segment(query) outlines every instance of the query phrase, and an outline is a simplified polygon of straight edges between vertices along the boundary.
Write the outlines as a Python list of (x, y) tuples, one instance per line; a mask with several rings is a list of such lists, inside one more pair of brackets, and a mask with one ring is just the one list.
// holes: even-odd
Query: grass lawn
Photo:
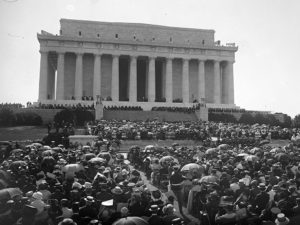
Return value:
[[(47, 130), (46, 126), (42, 127), (28, 126), (20, 126), (18, 127), (12, 127), (0, 128), (0, 141), (19, 141), (34, 140), (41, 139), (45, 136), (47, 135)], [(126, 141), (122, 141), (121, 147), (121, 151), (125, 151), (129, 149), (132, 145), (137, 145), (141, 147), (144, 147), (148, 145), (170, 146), (175, 142), (179, 144), (179, 145), (190, 146), (194, 146), (201, 145), (201, 142), (197, 142), (190, 140), (136, 140), (138, 141), (133, 140), (130, 140)], [(271, 144), (269, 145), (276, 146), (283, 146), (289, 143), (289, 141), (287, 140), (273, 140)]]
[(42, 139), (43, 137), (47, 135), (47, 130), (46, 126), (42, 127), (28, 126), (19, 126), (17, 127), (10, 127), (0, 128), (0, 141), (18, 141), (33, 140)]

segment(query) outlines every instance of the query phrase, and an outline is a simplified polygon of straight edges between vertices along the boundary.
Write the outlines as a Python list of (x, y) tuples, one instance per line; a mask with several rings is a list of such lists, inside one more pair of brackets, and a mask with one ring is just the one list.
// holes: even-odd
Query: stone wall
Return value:
[(139, 43), (154, 43), (187, 45), (191, 44), (196, 45), (203, 45), (203, 40), (206, 45), (214, 45), (214, 30), (195, 29), (187, 28), (182, 28), (154, 25), (145, 24), (123, 23), (98, 22), (92, 21), (73, 20), (65, 19), (60, 19), (61, 27), (61, 35), (69, 37), (79, 37), (95, 39), (106, 40), (111, 40), (113, 39), (123, 41), (131, 41)]

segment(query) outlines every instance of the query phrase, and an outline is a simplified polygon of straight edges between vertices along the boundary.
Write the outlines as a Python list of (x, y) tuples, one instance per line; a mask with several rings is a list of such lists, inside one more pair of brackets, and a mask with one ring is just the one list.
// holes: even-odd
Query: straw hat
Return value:
[(114, 189), (113, 188), (111, 192), (114, 194), (119, 195), (123, 193), (123, 190), (118, 186), (117, 185)]
[(85, 199), (85, 201), (92, 203), (95, 202), (94, 198), (91, 196), (87, 196)]
[(103, 207), (104, 206), (109, 206), (107, 207), (112, 206), (113, 206), (113, 199), (109, 199), (111, 200), (104, 201), (101, 203)]
[(43, 194), (40, 192), (37, 192), (33, 193), (32, 197), (37, 200), (42, 200), (43, 198)]
[(277, 220), (276, 218), (275, 223), (277, 225), (287, 225), (289, 222), (289, 220), (286, 216), (285, 218), (285, 214), (281, 213), (280, 212), (277, 216)]

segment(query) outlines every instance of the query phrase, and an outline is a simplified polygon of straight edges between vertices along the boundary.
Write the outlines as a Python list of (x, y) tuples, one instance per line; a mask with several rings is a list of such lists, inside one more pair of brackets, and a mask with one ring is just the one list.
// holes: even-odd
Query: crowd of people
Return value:
[(141, 176), (141, 172), (132, 167), (122, 154), (114, 154), (104, 150), (87, 146), (80, 146), (76, 148), (67, 149), (62, 146), (44, 146), (38, 143), (34, 143), (21, 149), (15, 149), (11, 151), (9, 156), (1, 163), (0, 202), (0, 223), (5, 225), (18, 224), (26, 225), (45, 224), (69, 224), (78, 225), (97, 224), (110, 225), (123, 218), (130, 220), (138, 220), (147, 221), (151, 224), (158, 219), (162, 220), (161, 224), (176, 224), (182, 221), (179, 216), (175, 216), (172, 197), (167, 201), (163, 201), (161, 191), (157, 189), (150, 191)]
[(10, 109), (14, 109), (23, 108), (24, 106), (20, 103), (0, 103), (0, 109), (6, 108)]
[(104, 110), (117, 111), (143, 111), (142, 107), (140, 106), (104, 106), (103, 110), (104, 108)]
[(165, 107), (161, 106), (163, 107), (152, 107), (151, 111), (161, 111), (176, 112), (190, 113), (194, 113), (196, 110), (196, 108), (194, 107)]
[(37, 105), (32, 105), (33, 108), (46, 109), (70, 109), (74, 110), (77, 109), (90, 110), (94, 110), (94, 104), (88, 105), (83, 105), (79, 103), (75, 105), (65, 104), (44, 104), (40, 103)]
[(203, 122), (198, 121), (176, 122), (142, 121), (144, 122), (116, 121), (118, 120), (110, 121), (103, 120), (98, 122), (92, 122), (87, 125), (88, 133), (95, 135), (99, 135), (99, 137), (109, 139), (149, 140), (162, 140), (166, 139), (181, 140), (186, 140), (211, 141), (212, 137), (218, 141), (219, 144), (224, 143), (234, 145), (242, 144), (251, 145), (257, 142), (259, 142), (265, 139), (288, 139), (290, 140), (293, 135), (297, 135), (299, 133), (299, 129), (290, 129), (272, 126), (262, 125), (257, 124), (251, 125), (245, 125), (229, 123)]
[[(291, 143), (284, 146), (273, 146), (263, 139), (272, 139), (272, 133), (284, 134), (295, 140), (300, 136), (300, 130), (260, 125), (247, 126), (238, 124), (228, 124), (209, 122), (186, 122), (170, 123), (154, 121), (142, 122), (118, 121), (107, 121), (103, 120), (87, 124), (89, 132), (98, 136), (101, 145), (78, 145), (67, 148), (63, 145), (55, 145), (47, 146), (40, 143), (32, 143), (26, 146), (14, 146), (0, 163), (0, 224), (11, 225), (51, 225), (128, 224), (171, 225), (193, 223), (186, 217), (188, 213), (198, 220), (199, 225), (236, 225), (259, 224), (293, 225), (300, 224), (300, 162), (299, 147)], [(123, 134), (128, 130), (139, 132), (145, 130), (155, 138), (156, 131), (163, 129), (167, 135), (169, 131), (184, 130), (183, 137), (187, 138), (191, 131), (205, 134), (210, 142), (195, 146), (186, 146), (175, 143), (169, 146), (159, 146), (155, 143), (146, 147), (134, 146), (130, 147), (127, 157), (117, 151), (109, 140), (118, 139), (119, 130), (122, 138), (127, 139)], [(238, 137), (258, 140), (253, 143), (237, 144)], [(225, 144), (221, 141), (227, 138), (233, 141)]]

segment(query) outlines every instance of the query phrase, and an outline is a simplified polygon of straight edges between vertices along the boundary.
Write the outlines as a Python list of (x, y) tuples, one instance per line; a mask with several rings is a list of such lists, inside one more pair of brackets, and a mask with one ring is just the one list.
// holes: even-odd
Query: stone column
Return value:
[(48, 52), (46, 51), (40, 51), (41, 55), (40, 68), (40, 73), (39, 90), (39, 101), (48, 99), (47, 98), (47, 90), (48, 84), (47, 86), (48, 80)]
[(64, 100), (65, 96), (64, 95), (64, 69), (65, 53), (63, 52), (58, 52), (57, 70), (57, 81), (56, 98), (58, 100)]
[(198, 102), (201, 103), (203, 98), (204, 101), (205, 99), (205, 62), (203, 60), (199, 60), (198, 63)]
[(101, 54), (95, 54), (94, 57), (94, 69), (93, 86), (93, 97), (95, 101), (97, 99), (97, 95), (100, 95), (101, 97)]
[(113, 55), (112, 62), (112, 78), (111, 91), (111, 95), (112, 101), (119, 101), (119, 55)]
[(149, 65), (148, 70), (149, 68), (148, 75), (148, 102), (154, 102), (156, 97), (155, 95), (156, 91), (155, 86), (155, 57), (149, 57)]
[(227, 84), (227, 88), (228, 102), (226, 103), (230, 104), (234, 104), (234, 82), (233, 67), (233, 63), (235, 62), (231, 61), (228, 61), (226, 67), (226, 74), (228, 83)]
[(183, 103), (188, 103), (189, 101), (189, 59), (183, 59), (182, 72), (182, 97)]
[(135, 56), (131, 56), (130, 59), (130, 69), (129, 86), (129, 101), (132, 102), (136, 102), (137, 100), (137, 57)]
[(215, 60), (214, 63), (214, 103), (216, 104), (220, 104), (221, 102), (221, 85), (220, 87), (221, 83), (220, 70), (220, 62)]
[(172, 64), (172, 58), (167, 58), (166, 61), (166, 89), (165, 87), (166, 102), (171, 103), (173, 102), (173, 81)]
[(83, 66), (82, 68), (83, 60), (83, 54), (81, 53), (77, 53), (76, 56), (76, 62), (75, 79), (75, 99), (78, 100), (82, 100), (83, 88)]

